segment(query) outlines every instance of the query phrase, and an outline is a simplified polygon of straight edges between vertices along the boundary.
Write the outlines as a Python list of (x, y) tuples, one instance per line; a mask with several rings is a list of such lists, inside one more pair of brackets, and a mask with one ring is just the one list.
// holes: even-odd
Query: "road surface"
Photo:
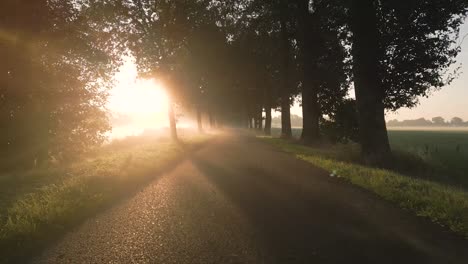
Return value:
[(327, 173), (251, 137), (228, 134), (217, 137), (212, 143), (193, 154), (171, 171), (161, 176), (134, 196), (82, 224), (34, 260), (33, 263), (214, 263), (264, 263), (268, 264), (285, 263), (468, 263), (468, 243), (439, 227), (398, 208), (365, 191), (337, 179), (329, 177)]

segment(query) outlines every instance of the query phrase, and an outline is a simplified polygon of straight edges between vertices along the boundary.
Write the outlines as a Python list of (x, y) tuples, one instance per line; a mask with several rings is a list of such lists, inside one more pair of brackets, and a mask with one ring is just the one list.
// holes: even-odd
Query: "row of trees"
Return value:
[(399, 121), (395, 119), (394, 120), (390, 120), (387, 124), (389, 126), (420, 126), (453, 127), (468, 127), (468, 122), (464, 122), (463, 118), (457, 117), (453, 117), (451, 120), (447, 121), (442, 117), (438, 116), (440, 117), (435, 117), (430, 120), (424, 119), (426, 118), (421, 118), (413, 120), (407, 120)]
[[(459, 50), (456, 42), (460, 26), (467, 12), (468, 2), (461, 0), (421, 0), (389, 1), (365, 0), (238, 0), (226, 1), (204, 0), (62, 0), (19, 1), (5, 0), (1, 3), (0, 29), (1, 53), (9, 58), (0, 71), (2, 127), (8, 127), (8, 132), (2, 132), (2, 151), (15, 158), (14, 153), (33, 153), (25, 161), (29, 162), (59, 156), (65, 151), (53, 150), (52, 145), (64, 150), (69, 141), (86, 147), (100, 140), (107, 127), (102, 107), (106, 97), (102, 87), (118, 64), (121, 53), (134, 56), (141, 76), (158, 79), (165, 83), (175, 103), (195, 109), (199, 114), (207, 113), (212, 122), (263, 129), (267, 135), (271, 132), (271, 111), (278, 108), (281, 112), (282, 138), (292, 137), (290, 108), (294, 97), (300, 95), (303, 112), (303, 142), (310, 144), (320, 141), (325, 131), (336, 130), (358, 133), (364, 156), (369, 163), (382, 164), (389, 160), (390, 152), (384, 116), (385, 111), (414, 106), (418, 98), (449, 83), (456, 76), (449, 72)], [(177, 137), (175, 112), (171, 103), (169, 111), (173, 138)], [(352, 86), (355, 90), (356, 100), (346, 98)], [(262, 127), (262, 113), (266, 113), (264, 127)]]
[[(467, 2), (454, 0), (433, 1), (425, 0), (391, 1), (357, 0), (352, 1), (266, 0), (241, 0), (224, 3), (217, 1), (116, 1), (114, 8), (121, 10), (125, 17), (118, 18), (116, 22), (126, 21), (124, 32), (132, 32), (128, 38), (137, 41), (129, 46), (143, 70), (156, 76), (168, 78), (176, 98), (186, 98), (185, 103), (194, 104), (199, 110), (216, 113), (221, 120), (241, 122), (247, 126), (261, 128), (262, 111), (266, 112), (265, 133), (270, 133), (272, 107), (281, 109), (282, 137), (291, 138), (290, 108), (293, 96), (301, 94), (304, 120), (302, 139), (306, 144), (320, 141), (323, 128), (332, 125), (343, 127), (342, 122), (359, 125), (359, 138), (366, 161), (381, 164), (389, 160), (390, 150), (384, 116), (385, 110), (395, 110), (416, 105), (418, 96), (426, 96), (431, 89), (437, 89), (451, 82), (455, 75), (448, 72), (460, 48), (456, 44), (459, 28), (467, 12)], [(345, 98), (352, 83), (356, 93), (356, 102)], [(355, 115), (359, 122), (349, 122)], [(324, 121), (324, 115), (330, 117), (329, 122)]]
[[(271, 109), (277, 108), (281, 110), (282, 137), (291, 138), (290, 106), (295, 95), (301, 95), (303, 112), (303, 128), (302, 139), (306, 144), (320, 141), (325, 127), (357, 124), (364, 156), (368, 162), (379, 164), (389, 160), (390, 152), (384, 115), (385, 111), (415, 106), (419, 96), (427, 96), (431, 89), (437, 89), (451, 82), (456, 72), (449, 72), (459, 50), (456, 44), (459, 28), (467, 12), (467, 1), (451, 0), (437, 0), (380, 1), (370, 0), (336, 1), (282, 0), (237, 0), (226, 3), (218, 1), (110, 0), (104, 6), (113, 17), (106, 19), (126, 43), (125, 47), (136, 57), (141, 72), (154, 77), (163, 78), (179, 103), (191, 105), (200, 112), (205, 111), (225, 122), (235, 123), (260, 129), (262, 125), (262, 112), (266, 112), (265, 131), (268, 135), (271, 130)], [(354, 87), (357, 101), (346, 99), (352, 83)], [(175, 123), (172, 122), (173, 132), (175, 137)]]

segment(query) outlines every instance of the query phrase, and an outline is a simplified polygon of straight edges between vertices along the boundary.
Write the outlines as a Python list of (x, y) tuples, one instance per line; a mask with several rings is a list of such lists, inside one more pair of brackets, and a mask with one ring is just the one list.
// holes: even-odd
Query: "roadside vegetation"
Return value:
[[(439, 182), (453, 186), (468, 189), (468, 162), (468, 131), (448, 130), (443, 131), (415, 130), (390, 130), (388, 133), (390, 143), (396, 160), (393, 161), (393, 169), (401, 173), (411, 175), (417, 177)], [(340, 155), (347, 156), (345, 160), (357, 162), (361, 160), (358, 144), (347, 143), (349, 144), (338, 144), (340, 151)], [(297, 128), (293, 130), (293, 138), (299, 139), (301, 135), (301, 129)], [(281, 132), (279, 128), (273, 128), (272, 133), (273, 137), (279, 137)], [(345, 147), (346, 151), (341, 150)]]
[(51, 166), (47, 168), (39, 168), (27, 171), (20, 171), (0, 174), (0, 254), (2, 258), (19, 257), (29, 251), (39, 248), (44, 244), (67, 230), (67, 228), (83, 220), (119, 199), (133, 192), (155, 178), (160, 173), (182, 158), (185, 153), (196, 148), (208, 140), (208, 135), (184, 136), (179, 144), (167, 138), (150, 136), (146, 137), (132, 137), (116, 141), (101, 148), (92, 155), (69, 165)]
[(468, 200), (467, 181), (458, 181), (446, 175), (420, 174), (424, 170), (430, 171), (434, 166), (413, 154), (406, 152), (395, 151), (394, 167), (390, 169), (381, 169), (365, 165), (360, 155), (360, 150), (358, 144), (339, 144), (331, 146), (310, 147), (294, 143), (294, 142), (281, 139), (265, 137), (264, 140), (297, 157), (329, 172), (331, 177), (338, 177), (355, 185), (371, 191), (385, 199), (395, 203), (405, 209), (412, 211), (417, 215), (429, 219), (433, 222), (446, 227), (459, 234), (468, 238)]

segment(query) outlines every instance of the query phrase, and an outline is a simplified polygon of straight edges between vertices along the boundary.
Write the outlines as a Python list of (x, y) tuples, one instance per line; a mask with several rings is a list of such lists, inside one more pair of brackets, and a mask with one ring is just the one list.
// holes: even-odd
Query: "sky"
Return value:
[[(398, 120), (415, 119), (423, 117), (430, 120), (432, 117), (441, 116), (446, 119), (450, 119), (455, 116), (460, 117), (465, 120), (468, 120), (468, 36), (461, 46), (461, 52), (457, 58), (457, 63), (461, 63), (460, 76), (451, 85), (444, 87), (438, 91), (432, 92), (429, 98), (421, 98), (420, 103), (417, 107), (410, 109), (405, 108), (401, 109), (396, 112), (391, 112), (386, 115), (387, 120), (398, 119)], [(300, 106), (297, 103), (291, 110), (292, 114), (302, 115), (302, 111)], [(462, 27), (460, 36), (462, 37), (468, 34), (468, 19)], [(275, 115), (279, 115), (279, 113), (275, 113)]]
[(167, 117), (168, 101), (168, 97), (162, 85), (156, 80), (143, 80), (138, 78), (138, 72), (135, 64), (130, 58), (126, 58), (124, 64), (114, 78), (116, 84), (111, 91), (107, 107), (112, 112), (113, 130), (110, 137), (116, 138), (140, 134), (146, 130), (157, 129), (168, 126), (168, 115)]

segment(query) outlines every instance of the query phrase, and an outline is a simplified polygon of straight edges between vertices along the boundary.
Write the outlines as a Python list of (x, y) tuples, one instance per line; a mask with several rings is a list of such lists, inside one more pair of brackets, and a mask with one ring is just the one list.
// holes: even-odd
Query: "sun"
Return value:
[(124, 114), (141, 115), (145, 115), (162, 114), (167, 112), (169, 101), (167, 93), (163, 86), (158, 82), (154, 80), (138, 79), (130, 85), (120, 85), (112, 89), (110, 99), (109, 107), (111, 111)]
[(137, 80), (134, 87), (126, 93), (126, 98), (125, 102), (121, 107), (122, 112), (145, 115), (152, 114), (162, 114), (167, 112), (169, 99), (167, 94), (165, 90), (160, 83), (154, 80)]
[(114, 76), (114, 86), (109, 92), (108, 102), (106, 106), (110, 113), (112, 131), (109, 138), (119, 138), (129, 136), (138, 135), (147, 130), (157, 130), (159, 129), (169, 127), (168, 112), (170, 98), (166, 88), (157, 78), (153, 79), (144, 79), (140, 77), (133, 57), (126, 57), (123, 64)]
[(159, 81), (152, 79), (137, 79), (125, 78), (118, 83), (110, 92), (108, 107), (113, 117), (113, 125), (112, 137), (122, 137), (132, 135), (137, 135), (147, 130), (152, 130), (167, 127), (169, 123), (168, 118), (169, 97), (165, 88)]

